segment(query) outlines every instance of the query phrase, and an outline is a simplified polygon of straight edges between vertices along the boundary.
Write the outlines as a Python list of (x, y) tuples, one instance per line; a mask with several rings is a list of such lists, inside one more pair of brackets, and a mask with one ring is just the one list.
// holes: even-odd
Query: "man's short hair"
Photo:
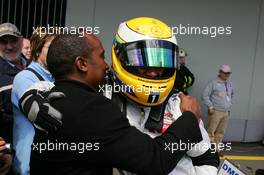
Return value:
[(48, 69), (56, 80), (61, 79), (65, 79), (68, 75), (72, 73), (73, 68), (73, 64), (77, 56), (82, 56), (88, 59), (89, 58), (92, 51), (92, 47), (86, 37), (81, 37), (80, 38), (78, 34), (60, 34), (53, 40), (49, 48), (47, 57), (47, 61)]

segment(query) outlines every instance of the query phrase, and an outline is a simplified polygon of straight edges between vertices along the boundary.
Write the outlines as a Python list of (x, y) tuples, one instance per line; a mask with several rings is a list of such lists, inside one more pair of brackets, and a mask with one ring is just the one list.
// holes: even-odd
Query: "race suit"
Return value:
[[(217, 175), (217, 167), (219, 164), (219, 158), (216, 152), (210, 149), (211, 145), (209, 137), (204, 127), (203, 121), (199, 118), (199, 126), (202, 134), (203, 140), (194, 146), (187, 153), (178, 163), (176, 167), (168, 175)], [(147, 134), (153, 138), (162, 134), (158, 132), (151, 132), (145, 128), (145, 123), (147, 122), (151, 108), (152, 107), (144, 107), (136, 104), (128, 100), (126, 102), (126, 115), (128, 119), (130, 124), (135, 127), (142, 132)], [(180, 108), (180, 99), (176, 93), (170, 96), (165, 107), (164, 116), (171, 116), (175, 120), (182, 115)], [(115, 103), (119, 99), (113, 99), (117, 96), (113, 96), (111, 92), (105, 91), (104, 95), (108, 98), (112, 99)], [(135, 174), (122, 170), (118, 170), (121, 175), (135, 175)], [(184, 131), (184, 125), (183, 128)]]

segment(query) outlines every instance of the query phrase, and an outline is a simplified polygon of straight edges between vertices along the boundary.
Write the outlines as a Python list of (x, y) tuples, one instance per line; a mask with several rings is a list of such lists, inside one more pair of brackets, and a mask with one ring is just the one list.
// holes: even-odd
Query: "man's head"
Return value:
[(178, 48), (176, 38), (173, 34), (170, 27), (165, 23), (157, 19), (149, 17), (138, 17), (124, 22), (120, 24), (115, 36), (112, 49), (112, 57), (113, 79), (115, 83), (123, 87), (121, 91), (126, 97), (135, 102), (147, 106), (155, 106), (163, 103), (172, 89), (176, 75), (177, 60), (178, 60), (177, 56)]
[(22, 52), (24, 56), (28, 59), (30, 59), (31, 51), (31, 47), (30, 42), (27, 38), (23, 38), (23, 43)]
[(96, 36), (91, 34), (87, 34), (83, 37), (79, 37), (79, 35), (74, 35), (66, 34), (68, 35), (62, 34), (64, 35), (59, 35), (54, 39), (49, 48), (47, 60), (48, 68), (49, 70), (56, 80), (69, 79), (80, 81), (86, 84), (92, 88), (97, 89), (99, 85), (104, 84), (104, 77), (106, 76), (106, 72), (109, 68), (104, 59), (104, 49), (100, 41)]
[(186, 61), (187, 60), (185, 60), (188, 55), (186, 51), (182, 48), (180, 48), (179, 51), (179, 64), (181, 65), (185, 65)]
[(22, 39), (21, 35), (16, 26), (10, 23), (4, 23), (0, 25), (0, 56), (9, 61), (14, 62), (18, 60), (20, 56), (22, 47)]
[(220, 66), (219, 71), (219, 75), (218, 75), (220, 79), (224, 80), (224, 81), (228, 80), (231, 74), (231, 69), (229, 65), (225, 64), (224, 64)]

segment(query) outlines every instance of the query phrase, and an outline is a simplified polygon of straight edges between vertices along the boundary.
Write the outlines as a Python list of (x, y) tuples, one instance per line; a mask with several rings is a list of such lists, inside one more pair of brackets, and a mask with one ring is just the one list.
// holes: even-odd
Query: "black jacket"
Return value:
[[(172, 144), (183, 143), (196, 143), (201, 142), (202, 138), (196, 117), (190, 112), (184, 112), (182, 116), (170, 126), (166, 132), (162, 135), (153, 139), (130, 125), (126, 117), (115, 104), (103, 96), (99, 95), (87, 86), (79, 82), (73, 81), (60, 81), (55, 83), (56, 86), (51, 91), (59, 91), (65, 93), (66, 97), (50, 103), (63, 114), (63, 127), (57, 132), (49, 135), (37, 130), (32, 147), (31, 160), (30, 165), (31, 175), (40, 175), (44, 174), (59, 175), (108, 175), (112, 174), (112, 167), (118, 168), (141, 174), (160, 175), (167, 174), (175, 167), (177, 163), (186, 152), (187, 150), (171, 150)], [(85, 143), (86, 150), (82, 149)], [(44, 149), (41, 152), (40, 148)], [(78, 147), (80, 149), (75, 151)]]
[(179, 69), (178, 71), (177, 69), (176, 80), (175, 78), (174, 89), (177, 89), (175, 90), (180, 91), (187, 95), (188, 93), (188, 88), (192, 86), (195, 80), (195, 78), (193, 74), (185, 65), (181, 65)]
[[(4, 138), (7, 143), (11, 143), (12, 141), (12, 136), (13, 116), (12, 105), (11, 98), (11, 94), (14, 77), (22, 70), (18, 69), (15, 65), (13, 65), (1, 57), (0, 58), (0, 136)], [(21, 61), (23, 65), (27, 66), (28, 64), (27, 60), (25, 58), (21, 57)]]

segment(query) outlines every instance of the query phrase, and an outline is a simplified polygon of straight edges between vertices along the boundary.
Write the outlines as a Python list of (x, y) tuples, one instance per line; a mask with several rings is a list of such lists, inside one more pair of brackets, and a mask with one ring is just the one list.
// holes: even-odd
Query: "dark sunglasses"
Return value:
[(226, 75), (230, 75), (232, 73), (230, 72), (224, 72), (222, 71), (220, 72)]

